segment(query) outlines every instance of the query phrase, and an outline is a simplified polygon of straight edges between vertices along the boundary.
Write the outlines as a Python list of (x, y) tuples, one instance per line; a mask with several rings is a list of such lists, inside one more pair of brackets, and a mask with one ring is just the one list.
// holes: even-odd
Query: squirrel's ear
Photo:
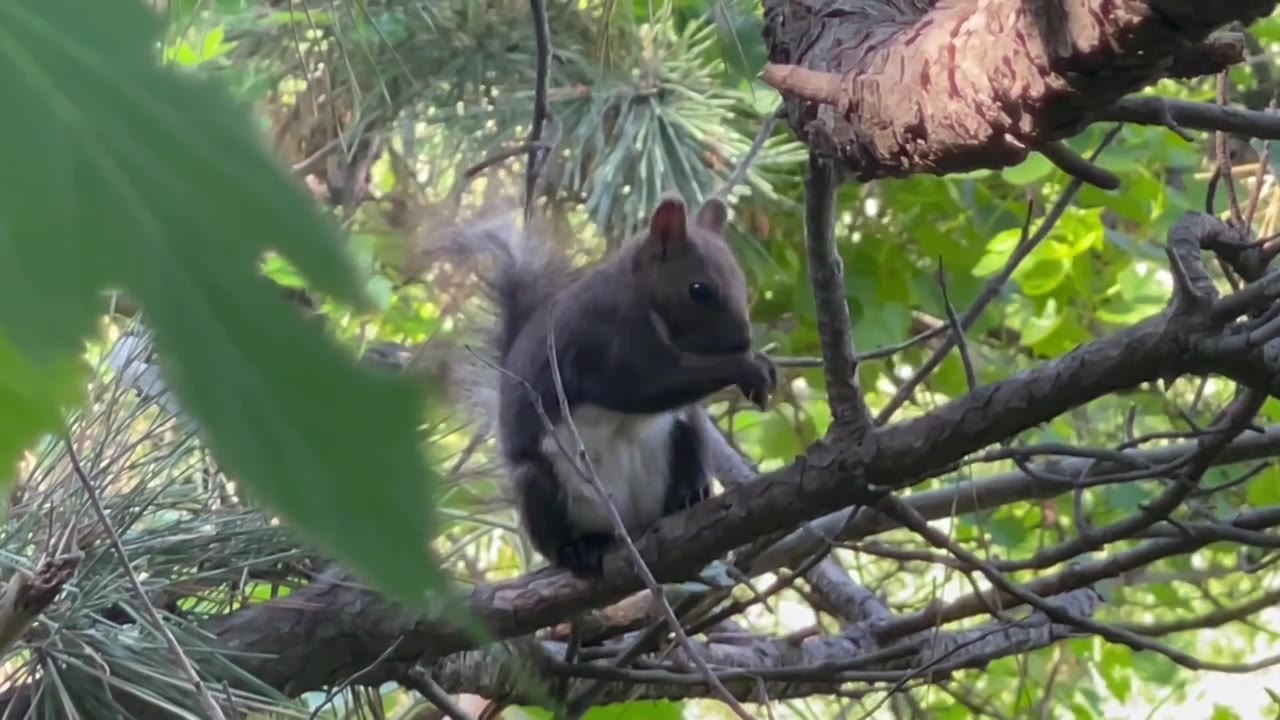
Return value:
[(646, 241), (659, 259), (664, 260), (675, 246), (687, 240), (687, 211), (683, 200), (677, 196), (667, 196), (662, 199), (652, 213), (650, 220), (648, 237)]
[(696, 213), (695, 222), (698, 227), (721, 236), (727, 223), (728, 209), (724, 201), (717, 196), (712, 196), (706, 200)]

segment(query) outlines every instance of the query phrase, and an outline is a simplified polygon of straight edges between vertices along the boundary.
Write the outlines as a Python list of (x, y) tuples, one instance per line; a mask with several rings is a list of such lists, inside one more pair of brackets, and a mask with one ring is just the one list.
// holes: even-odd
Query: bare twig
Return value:
[[(1231, 220), (1237, 227), (1241, 227), (1244, 215), (1241, 209), (1231, 166), (1230, 153), (1227, 147), (1227, 133), (1219, 129), (1215, 134), (1215, 145), (1217, 157), (1217, 176), (1225, 183), (1230, 204)], [(1218, 74), (1217, 83), (1217, 101), (1218, 105), (1225, 108), (1227, 104), (1228, 71), (1224, 70)], [(1208, 195), (1212, 204), (1212, 189)]]
[(1119, 177), (1077, 154), (1060, 141), (1055, 141), (1046, 144), (1039, 148), (1040, 153), (1054, 165), (1072, 177), (1106, 190), (1114, 190), (1119, 188), (1121, 183)]
[(865, 433), (870, 427), (869, 413), (857, 379), (857, 364), (846, 297), (842, 262), (837, 250), (834, 232), (834, 206), (837, 181), (833, 163), (811, 152), (805, 182), (806, 200), (805, 231), (809, 273), (816, 310), (830, 407), (836, 423), (845, 425), (854, 433)]
[(1163, 636), (1175, 633), (1217, 627), (1242, 620), (1253, 614), (1272, 607), (1280, 603), (1280, 590), (1270, 590), (1254, 600), (1234, 607), (1227, 607), (1200, 616), (1167, 622), (1142, 625), (1132, 624), (1117, 624), (1117, 626), (1144, 636)]
[(722, 187), (716, 191), (715, 195), (721, 199), (727, 201), (734, 188), (744, 180), (748, 171), (768, 139), (772, 134), (782, 116), (781, 109), (768, 117), (760, 127), (751, 147), (739, 162), (732, 173), (725, 181)]
[(1280, 139), (1280, 115), (1212, 104), (1168, 99), (1150, 95), (1124, 97), (1110, 108), (1102, 112), (1099, 117), (1104, 120), (1149, 125), (1158, 125), (1167, 127), (1184, 139), (1191, 139), (1186, 129), (1206, 131), (1223, 131), (1263, 139)]
[(457, 704), (449, 694), (424, 670), (420, 667), (415, 666), (409, 670), (402, 682), (416, 691), (452, 720), (472, 720), (470, 714)]
[(449, 203), (455, 207), (459, 204), (467, 185), (479, 175), (489, 169), (521, 154), (528, 153), (532, 159), (539, 151), (548, 151), (552, 148), (549, 143), (538, 141), (526, 141), (515, 146), (496, 151), (462, 171), (448, 194)]
[(315, 720), (323, 710), (331, 704), (335, 698), (348, 688), (360, 681), (362, 677), (375, 670), (393, 653), (400, 647), (403, 639), (397, 639), (397, 641), (391, 644), (374, 662), (357, 672), (352, 674), (346, 679), (329, 690), (325, 697), (308, 715), (308, 720)]
[(968, 390), (972, 391), (978, 384), (974, 368), (965, 337), (965, 331), (957, 317), (955, 309), (950, 300), (947, 286), (945, 270), (940, 257), (937, 276), (947, 319), (964, 368)]
[(894, 516), (937, 548), (946, 550), (981, 572), (994, 587), (1043, 613), (1053, 621), (1081, 628), (1116, 643), (1122, 644), (1139, 651), (1146, 650), (1158, 653), (1178, 664), (1191, 669), (1235, 673), (1248, 673), (1280, 663), (1280, 656), (1275, 656), (1251, 663), (1220, 663), (1202, 660), (1184, 652), (1150, 640), (1136, 633), (1072, 614), (1046, 601), (1041, 597), (1015, 584), (983, 561), (928, 525), (924, 518), (893, 496), (887, 496), (881, 503), (881, 509)]
[(1264, 142), (1261, 156), (1256, 166), (1253, 183), (1241, 229), (1246, 230), (1252, 227), (1258, 206), (1264, 192), (1265, 181), (1270, 165), (1270, 157), (1272, 145), (1270, 142)]
[(535, 87), (533, 117), (528, 138), (529, 152), (526, 170), (525, 193), (525, 218), (531, 217), (535, 204), (535, 197), (538, 179), (540, 174), (542, 153), (539, 148), (545, 124), (548, 118), (548, 104), (547, 97), (551, 52), (549, 23), (544, 0), (529, 0), (534, 25), (537, 56), (535, 71)]

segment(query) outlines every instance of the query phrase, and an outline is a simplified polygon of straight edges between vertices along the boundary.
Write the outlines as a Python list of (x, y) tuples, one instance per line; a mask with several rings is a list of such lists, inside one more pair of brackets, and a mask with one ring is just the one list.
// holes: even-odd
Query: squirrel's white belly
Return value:
[[(649, 415), (627, 415), (584, 404), (572, 412), (574, 424), (600, 481), (610, 496), (629, 533), (642, 531), (661, 517), (668, 481), (672, 431), (681, 416), (679, 411)], [(607, 510), (591, 485), (589, 472), (582, 462), (586, 478), (578, 472), (552, 436), (548, 435), (543, 442), (543, 451), (551, 459), (562, 482), (568, 514), (571, 522), (582, 530), (613, 534), (613, 525)], [(557, 425), (556, 433), (563, 448), (576, 457), (578, 445), (571, 428), (563, 421)]]

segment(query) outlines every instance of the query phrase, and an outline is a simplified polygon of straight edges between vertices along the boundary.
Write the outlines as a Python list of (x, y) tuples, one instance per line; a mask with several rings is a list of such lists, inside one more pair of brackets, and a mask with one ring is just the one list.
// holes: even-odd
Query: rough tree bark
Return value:
[(800, 139), (817, 152), (836, 159), (859, 180), (924, 173), (943, 174), (1018, 164), (1031, 151), (1075, 134), (1104, 115), (1117, 100), (1163, 77), (1211, 74), (1241, 59), (1244, 45), (1236, 38), (1206, 40), (1214, 30), (1234, 21), (1250, 22), (1273, 11), (1275, 0), (1208, 2), (1201, 0), (764, 0), (766, 41), (770, 59), (762, 79), (783, 94), (788, 123)]

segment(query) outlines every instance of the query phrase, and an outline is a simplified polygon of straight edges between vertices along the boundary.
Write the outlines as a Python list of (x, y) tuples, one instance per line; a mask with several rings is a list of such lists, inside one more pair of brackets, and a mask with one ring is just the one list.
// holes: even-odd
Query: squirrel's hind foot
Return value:
[(611, 536), (604, 534), (586, 534), (572, 538), (559, 547), (556, 554), (556, 564), (580, 579), (600, 579), (603, 575), (603, 559), (612, 546), (614, 541)]

